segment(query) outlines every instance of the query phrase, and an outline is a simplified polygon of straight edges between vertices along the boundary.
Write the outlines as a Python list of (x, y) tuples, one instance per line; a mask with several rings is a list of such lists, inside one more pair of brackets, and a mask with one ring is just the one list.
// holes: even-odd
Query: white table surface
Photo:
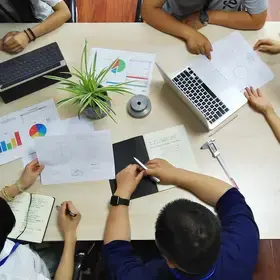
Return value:
[[(236, 118), (216, 133), (214, 137), (228, 167), (253, 211), (263, 239), (269, 239), (280, 238), (279, 208), (280, 200), (280, 177), (279, 166), (280, 152), (279, 145), (263, 117), (245, 105), (239, 112)], [(171, 73), (183, 67), (192, 57), (186, 50), (184, 42), (171, 36), (159, 32), (145, 24), (127, 24), (91, 23), (89, 24), (66, 24), (61, 28), (37, 40), (29, 45), (25, 51), (29, 51), (53, 42), (57, 41), (69, 66), (79, 67), (80, 57), (85, 39), (87, 39), (90, 47), (103, 47), (131, 51), (156, 53), (156, 60), (167, 72)], [(197, 119), (167, 85), (163, 81), (157, 69), (155, 68), (150, 93), (153, 109), (151, 114), (147, 118), (138, 120), (130, 117), (125, 110), (129, 96), (113, 96), (113, 108), (116, 112), (118, 124), (113, 123), (108, 117), (94, 122), (95, 129), (111, 129), (113, 142), (117, 142), (128, 138), (181, 124), (185, 124), (197, 162), (201, 172), (221, 179), (228, 180), (216, 160), (212, 158), (209, 151), (201, 151), (200, 146), (208, 139), (209, 134)], [(108, 204), (111, 194), (109, 181), (43, 186), (37, 181), (30, 191), (56, 197), (56, 205), (65, 200), (72, 200), (82, 213), (82, 219), (77, 236), (81, 240), (101, 240), (108, 211)], [(132, 239), (154, 239), (154, 223), (160, 209), (168, 202), (174, 199), (182, 197), (194, 199), (192, 195), (185, 191), (175, 188), (170, 190), (133, 200), (130, 209), (130, 217), (132, 233)], [(54, 85), (8, 104), (0, 103), (0, 116), (49, 99), (53, 97), (57, 102), (65, 95), (57, 89), (58, 85)], [(268, 64), (277, 77), (262, 89), (264, 94), (268, 96), (275, 108), (280, 108), (280, 78), (280, 55), (272, 56), (265, 54), (261, 54), (262, 59)], [(266, 37), (279, 38), (280, 22), (268, 22), (262, 30), (241, 32), (252, 46), (258, 39)], [(22, 167), (21, 160), (0, 166), (0, 185), (10, 184), (18, 178)], [(208, 26), (200, 31), (208, 37), (212, 43), (233, 31), (224, 27)], [(56, 211), (53, 211), (44, 241), (56, 241), (62, 239), (57, 227)], [(24, 25), (0, 24), (0, 37), (4, 36), (8, 31), (24, 29)], [(69, 107), (58, 109), (61, 119), (76, 115), (77, 111)], [(0, 62), (8, 59), (12, 56), (0, 52)]]

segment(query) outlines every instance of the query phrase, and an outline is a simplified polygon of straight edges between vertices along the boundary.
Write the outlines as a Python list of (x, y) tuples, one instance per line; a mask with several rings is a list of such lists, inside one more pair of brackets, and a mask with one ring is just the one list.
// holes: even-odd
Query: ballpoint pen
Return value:
[[(66, 210), (66, 214), (69, 215), (74, 218), (75, 217), (78, 215), (72, 212), (67, 208)], [(56, 207), (57, 210), (60, 210), (61, 208), (60, 204), (59, 206), (58, 204)]]
[[(145, 170), (149, 169), (141, 162), (141, 161), (134, 157), (134, 160)], [(160, 182), (160, 179), (156, 177), (152, 176), (149, 177), (155, 182), (158, 183)]]

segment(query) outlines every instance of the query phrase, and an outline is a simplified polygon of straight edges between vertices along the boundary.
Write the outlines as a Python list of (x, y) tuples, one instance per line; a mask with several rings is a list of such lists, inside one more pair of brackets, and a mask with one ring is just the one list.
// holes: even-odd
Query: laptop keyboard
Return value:
[(188, 68), (182, 72), (172, 79), (173, 82), (181, 91), (194, 105), (205, 117), (211, 124), (216, 121), (229, 111), (225, 104), (214, 94), (192, 70), (191, 68)]
[(60, 66), (60, 61), (64, 60), (63, 56), (56, 42), (48, 45), (25, 54), (19, 56), (4, 62), (0, 64), (0, 85), (1, 89), (3, 89), (28, 79), (52, 69), (56, 67)]

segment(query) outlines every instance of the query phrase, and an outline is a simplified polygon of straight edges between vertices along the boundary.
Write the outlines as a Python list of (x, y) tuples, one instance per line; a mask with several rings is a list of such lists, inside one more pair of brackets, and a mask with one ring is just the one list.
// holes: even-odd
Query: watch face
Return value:
[(119, 197), (117, 196), (113, 196), (112, 195), (110, 204), (114, 206), (117, 206), (119, 202)]
[(201, 11), (200, 16), (200, 20), (202, 24), (207, 24), (209, 22), (209, 18), (207, 12), (205, 11)]

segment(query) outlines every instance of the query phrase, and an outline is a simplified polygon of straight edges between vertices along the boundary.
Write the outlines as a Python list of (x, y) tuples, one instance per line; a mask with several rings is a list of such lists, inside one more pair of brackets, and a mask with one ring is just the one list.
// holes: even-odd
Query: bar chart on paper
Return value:
[[(3, 153), (13, 149), (15, 149), (20, 146), (22, 146), (22, 142), (21, 139), (20, 134), (19, 132), (15, 132), (14, 135), (11, 136), (10, 141), (4, 140), (0, 140), (0, 153)], [(7, 138), (9, 138), (8, 136)]]
[(147, 88), (151, 69), (152, 63), (151, 61), (147, 61), (135, 60), (131, 59), (129, 62), (129, 66), (127, 72), (127, 81), (131, 82), (132, 83), (128, 86), (134, 87), (138, 87)]

